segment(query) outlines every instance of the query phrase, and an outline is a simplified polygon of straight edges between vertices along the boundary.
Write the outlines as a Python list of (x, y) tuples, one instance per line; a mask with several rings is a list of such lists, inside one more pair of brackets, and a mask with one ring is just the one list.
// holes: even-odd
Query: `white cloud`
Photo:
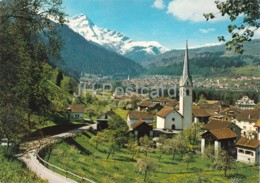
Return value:
[(213, 28), (210, 28), (206, 29), (200, 29), (198, 30), (202, 33), (206, 33), (205, 34), (210, 32), (214, 32), (216, 30)]
[[(177, 17), (182, 20), (187, 20), (195, 22), (207, 21), (203, 15), (205, 13), (217, 13), (219, 12), (217, 8), (216, 9), (216, 4), (213, 2), (216, 0), (172, 0), (168, 5), (168, 9), (167, 13), (172, 14), (172, 15)], [(225, 19), (227, 18), (223, 17), (219, 14), (217, 14), (216, 18), (210, 21), (216, 21)]]
[(164, 9), (165, 8), (165, 4), (164, 4), (163, 0), (155, 0), (153, 4), (153, 8), (154, 7), (158, 9)]

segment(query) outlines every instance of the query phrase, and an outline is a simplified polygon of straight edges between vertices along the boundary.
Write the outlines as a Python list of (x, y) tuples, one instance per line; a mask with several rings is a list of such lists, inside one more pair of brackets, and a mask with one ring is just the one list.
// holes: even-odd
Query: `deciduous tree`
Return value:
[[(255, 32), (259, 29), (260, 25), (259, 18), (260, 20), (260, 13), (259, 8), (260, 8), (259, 4), (259, 0), (229, 0), (223, 1), (217, 0), (215, 2), (220, 14), (223, 16), (227, 16), (232, 22), (240, 18), (244, 19), (242, 23), (236, 23), (228, 25), (228, 31), (231, 35), (231, 40), (226, 42), (226, 47), (229, 51), (230, 50), (234, 47), (235, 47), (235, 52), (238, 53), (242, 54), (243, 52), (243, 43), (246, 41), (251, 41), (253, 37)], [(213, 19), (217, 16), (212, 13), (207, 13), (209, 14), (204, 14), (204, 15), (207, 20), (212, 19)], [(220, 36), (217, 38), (221, 41), (226, 41), (226, 38), (224, 36)]]

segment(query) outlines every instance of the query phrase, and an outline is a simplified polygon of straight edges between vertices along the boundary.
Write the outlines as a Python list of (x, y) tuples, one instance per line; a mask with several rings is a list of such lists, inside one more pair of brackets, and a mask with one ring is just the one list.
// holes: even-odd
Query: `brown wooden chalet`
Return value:
[(140, 119), (138, 120), (134, 123), (130, 125), (130, 133), (134, 134), (137, 138), (138, 138), (142, 137), (146, 135), (151, 137), (153, 136), (153, 128), (152, 124), (147, 124), (144, 120)]
[(199, 106), (192, 106), (192, 111), (193, 121), (196, 122), (207, 123), (209, 121), (210, 115), (207, 111), (206, 109), (202, 108)]
[(159, 102), (152, 102), (144, 100), (145, 101), (140, 102), (138, 105), (138, 110), (144, 110), (149, 112), (155, 110), (160, 110), (162, 107)]
[(223, 149), (227, 150), (230, 154), (235, 155), (236, 152), (235, 147), (237, 137), (238, 137), (236, 133), (234, 132), (229, 128), (225, 128), (221, 129), (215, 129), (209, 130), (202, 134), (202, 144), (201, 142), (202, 148), (202, 153), (204, 152), (204, 148), (209, 145), (215, 146), (214, 147), (215, 152), (217, 152), (220, 148)]
[(203, 126), (203, 129), (208, 130), (219, 129), (223, 129), (228, 128), (230, 129), (237, 134), (237, 141), (241, 136), (241, 128), (239, 127), (234, 123), (227, 121), (220, 120), (216, 119), (211, 119), (209, 123)]
[(97, 130), (100, 131), (104, 129), (108, 128), (108, 120), (114, 115), (118, 115), (112, 110), (111, 110), (107, 112), (98, 117), (97, 122)]

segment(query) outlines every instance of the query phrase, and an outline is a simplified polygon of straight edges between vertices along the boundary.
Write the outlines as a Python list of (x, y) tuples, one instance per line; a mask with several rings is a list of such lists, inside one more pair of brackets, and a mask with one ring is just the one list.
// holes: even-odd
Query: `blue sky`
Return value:
[(217, 11), (213, 0), (64, 0), (64, 10), (71, 16), (83, 13), (89, 17), (97, 26), (112, 29), (120, 32), (136, 41), (157, 41), (167, 48), (172, 49), (184, 48), (186, 39), (189, 39), (189, 47), (194, 47), (214, 44), (218, 43), (217, 36), (222, 35), (228, 35), (227, 30), (227, 25), (230, 23), (227, 18), (219, 16), (213, 21), (207, 23), (203, 16), (203, 12), (215, 12)]

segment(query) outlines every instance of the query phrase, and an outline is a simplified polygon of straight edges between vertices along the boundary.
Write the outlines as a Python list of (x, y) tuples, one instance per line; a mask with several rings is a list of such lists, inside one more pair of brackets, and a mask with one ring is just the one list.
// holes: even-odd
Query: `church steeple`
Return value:
[(186, 41), (186, 48), (185, 52), (183, 70), (183, 74), (180, 79), (180, 91), (179, 98), (180, 96), (179, 103), (179, 111), (180, 113), (183, 117), (183, 129), (189, 127), (192, 123), (192, 87), (193, 89), (192, 78), (189, 69), (188, 50), (188, 44)]
[[(183, 74), (181, 80), (181, 84), (184, 85), (189, 85), (189, 83), (192, 84), (192, 79), (189, 68), (189, 64), (188, 53), (188, 41), (186, 41), (186, 47), (184, 59)], [(191, 81), (187, 83), (187, 80)]]

